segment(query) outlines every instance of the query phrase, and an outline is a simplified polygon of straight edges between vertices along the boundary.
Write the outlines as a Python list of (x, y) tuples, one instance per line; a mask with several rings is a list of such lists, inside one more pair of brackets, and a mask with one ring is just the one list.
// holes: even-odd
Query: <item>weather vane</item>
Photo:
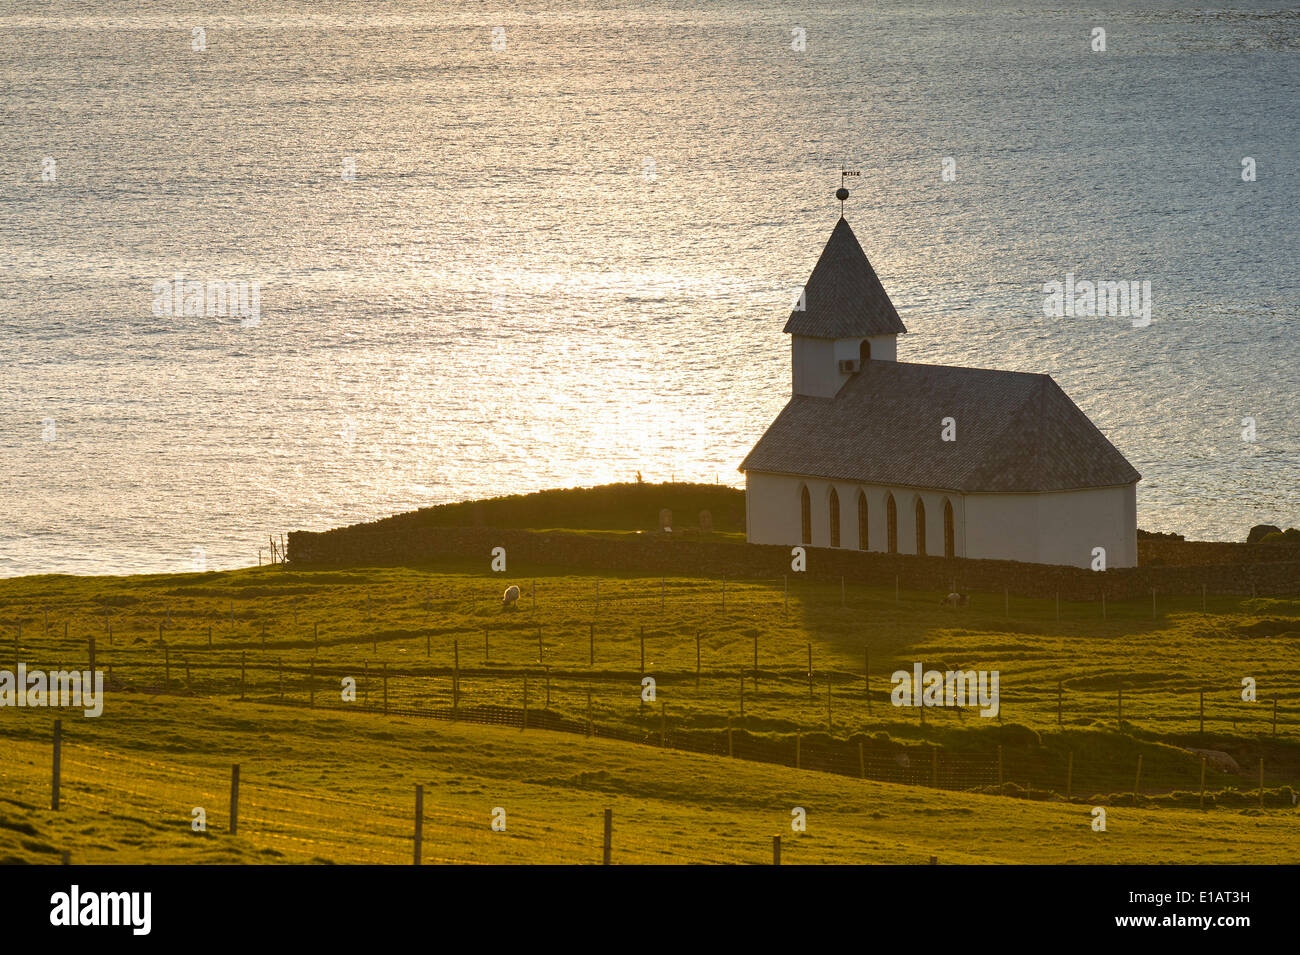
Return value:
[(850, 170), (846, 169), (842, 162), (841, 167), (841, 187), (835, 192), (836, 197), (841, 203), (841, 217), (843, 217), (844, 211), (844, 203), (849, 196), (849, 192), (845, 186), (845, 181), (846, 177), (856, 177), (860, 176), (860, 171)]

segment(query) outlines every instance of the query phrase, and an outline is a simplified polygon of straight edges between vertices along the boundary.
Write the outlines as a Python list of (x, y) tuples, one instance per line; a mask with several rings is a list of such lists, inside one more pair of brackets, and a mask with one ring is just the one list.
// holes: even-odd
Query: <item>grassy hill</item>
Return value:
[[(592, 775), (619, 766), (616, 790), (627, 806), (644, 799), (648, 834), (694, 834), (688, 819), (710, 819), (704, 806), (754, 787), (789, 793), (874, 793), (844, 828), (874, 835), (841, 848), (838, 834), (807, 858), (886, 859), (890, 851), (932, 855), (933, 818), (900, 808), (881, 842), (871, 800), (980, 814), (997, 805), (1003, 827), (1014, 819), (1021, 839), (988, 843), (971, 820), (951, 830), (962, 857), (1071, 861), (1075, 846), (1054, 836), (1078, 823), (1080, 809), (1102, 804), (1123, 812), (1137, 787), (1142, 820), (1169, 813), (1170, 839), (1142, 859), (1202, 858), (1271, 818), (1292, 819), (1300, 761), (1300, 681), (1293, 663), (1300, 640), (1300, 603), (1266, 598), (1163, 598), (1153, 614), (1150, 602), (1081, 604), (1055, 603), (977, 593), (970, 608), (944, 609), (933, 594), (783, 580), (726, 582), (711, 579), (605, 576), (520, 565), (509, 579), (455, 562), (424, 567), (301, 571), (274, 566), (219, 573), (107, 577), (47, 576), (0, 580), (0, 661), (53, 668), (87, 665), (93, 637), (97, 666), (113, 675), (106, 715), (96, 721), (65, 714), (65, 727), (140, 778), (140, 800), (176, 766), (200, 776), (222, 805), (220, 769), (242, 751), (265, 761), (269, 779), (294, 787), (328, 777), (348, 760), (360, 788), (399, 834), (414, 779), (410, 756), (389, 745), (404, 735), (461, 755), (496, 740), (517, 740), (491, 787), (449, 764), (431, 762), (427, 779), (464, 779), (465, 793), (440, 788), (439, 795), (512, 793), (526, 805), (550, 806), (556, 779), (574, 792), (575, 808), (564, 815), (587, 840), (607, 786)], [(926, 666), (1000, 671), (1001, 719), (950, 709), (921, 711), (890, 706), (891, 671)], [(96, 834), (76, 844), (91, 857), (163, 858), (171, 843), (144, 830), (124, 842), (76, 808), (64, 816)], [(196, 858), (256, 858), (268, 846), (291, 860), (353, 849), (311, 849), (310, 835), (287, 838), (261, 847), (186, 841)], [(4, 810), (11, 839), (60, 846), (77, 830), (20, 805)], [(753, 806), (737, 815), (755, 834), (729, 849), (702, 848), (690, 858), (761, 861), (776, 822)], [(0, 745), (45, 748), (47, 711), (0, 709)], [(1199, 804), (1201, 752), (1207, 751), (1207, 784), (1216, 840), (1194, 850), (1172, 833), (1202, 817), (1177, 815)], [(526, 698), (530, 730), (452, 725), (423, 715), (517, 723)], [(525, 591), (518, 611), (502, 611), (499, 594), (509, 581)], [(598, 739), (536, 729), (563, 721), (582, 732), (589, 715)], [(656, 700), (641, 700), (644, 644), (644, 675), (656, 680)], [(1257, 810), (1258, 759), (1264, 759), (1265, 809)], [(1258, 702), (1241, 700), (1242, 677), (1257, 681)], [(341, 700), (342, 679), (356, 680), (356, 702)], [(328, 817), (335, 803), (307, 803), (303, 811)], [(676, 792), (678, 773), (708, 781)], [(1205, 688), (1205, 733), (1200, 733), (1200, 689)], [(449, 797), (448, 813), (471, 805)]]
[[(773, 835), (782, 835), (782, 863), (960, 863), (1290, 862), (1295, 858), (1295, 821), (1292, 811), (1214, 810), (1212, 831), (1198, 810), (1111, 807), (1105, 832), (1093, 832), (1091, 807), (894, 785), (735, 760), (554, 734), (355, 713), (327, 713), (231, 701), (127, 694), (96, 721), (64, 718), (62, 809), (48, 809), (50, 711), (0, 711), (0, 862), (56, 862), (65, 850), (73, 862), (226, 863), (411, 862), (415, 784), (425, 786), (423, 862), (594, 863), (601, 859), (604, 809), (613, 811), (612, 859), (615, 863), (770, 862)], [(239, 835), (227, 833), (230, 764), (241, 763)], [(206, 809), (207, 832), (191, 830), (194, 807)], [(807, 832), (791, 832), (794, 808), (806, 810)], [(495, 809), (505, 809), (505, 832), (490, 829)]]

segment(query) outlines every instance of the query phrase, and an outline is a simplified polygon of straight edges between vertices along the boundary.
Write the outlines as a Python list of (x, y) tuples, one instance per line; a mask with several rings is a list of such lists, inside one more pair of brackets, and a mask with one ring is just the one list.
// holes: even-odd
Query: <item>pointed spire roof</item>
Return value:
[(804, 289), (803, 303), (806, 309), (793, 311), (784, 329), (785, 333), (810, 337), (836, 339), (903, 333), (907, 331), (848, 223), (842, 216), (837, 223)]

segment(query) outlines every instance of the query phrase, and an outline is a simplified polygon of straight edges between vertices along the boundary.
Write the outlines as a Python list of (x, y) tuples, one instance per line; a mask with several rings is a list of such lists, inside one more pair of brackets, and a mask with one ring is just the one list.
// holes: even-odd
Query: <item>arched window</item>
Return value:
[(829, 508), (830, 542), (832, 547), (839, 547), (841, 542), (840, 529), (840, 511), (838, 494), (833, 486), (829, 493)]
[(887, 494), (886, 501), (887, 523), (887, 549), (889, 553), (898, 553), (897, 536), (897, 513), (895, 501), (892, 494)]
[(864, 492), (859, 491), (857, 498), (858, 528), (858, 549), (865, 551), (869, 549), (868, 520), (868, 510), (867, 499)]
[(944, 512), (944, 553), (945, 557), (955, 557), (955, 540), (953, 508), (949, 499), (945, 499)]
[(863, 364), (871, 360), (871, 349), (870, 340), (864, 339), (860, 345), (860, 362)]
[(925, 507), (923, 501), (920, 496), (917, 496), (915, 506), (916, 544), (916, 554), (921, 555), (926, 555), (926, 520)]
[(811, 545), (812, 524), (811, 519), (811, 500), (808, 488), (805, 484), (801, 489), (800, 495), (801, 517), (801, 540), (804, 545)]

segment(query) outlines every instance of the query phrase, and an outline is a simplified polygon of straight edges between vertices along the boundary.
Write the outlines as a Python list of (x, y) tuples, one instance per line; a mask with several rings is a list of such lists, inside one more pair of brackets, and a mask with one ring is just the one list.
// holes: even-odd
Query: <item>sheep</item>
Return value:
[(969, 607), (970, 595), (953, 592), (948, 594), (945, 598), (941, 599), (940, 604), (944, 606), (957, 607)]
[(520, 588), (516, 585), (512, 585), (505, 590), (502, 601), (502, 610), (512, 609), (517, 609), (517, 602), (520, 596)]

